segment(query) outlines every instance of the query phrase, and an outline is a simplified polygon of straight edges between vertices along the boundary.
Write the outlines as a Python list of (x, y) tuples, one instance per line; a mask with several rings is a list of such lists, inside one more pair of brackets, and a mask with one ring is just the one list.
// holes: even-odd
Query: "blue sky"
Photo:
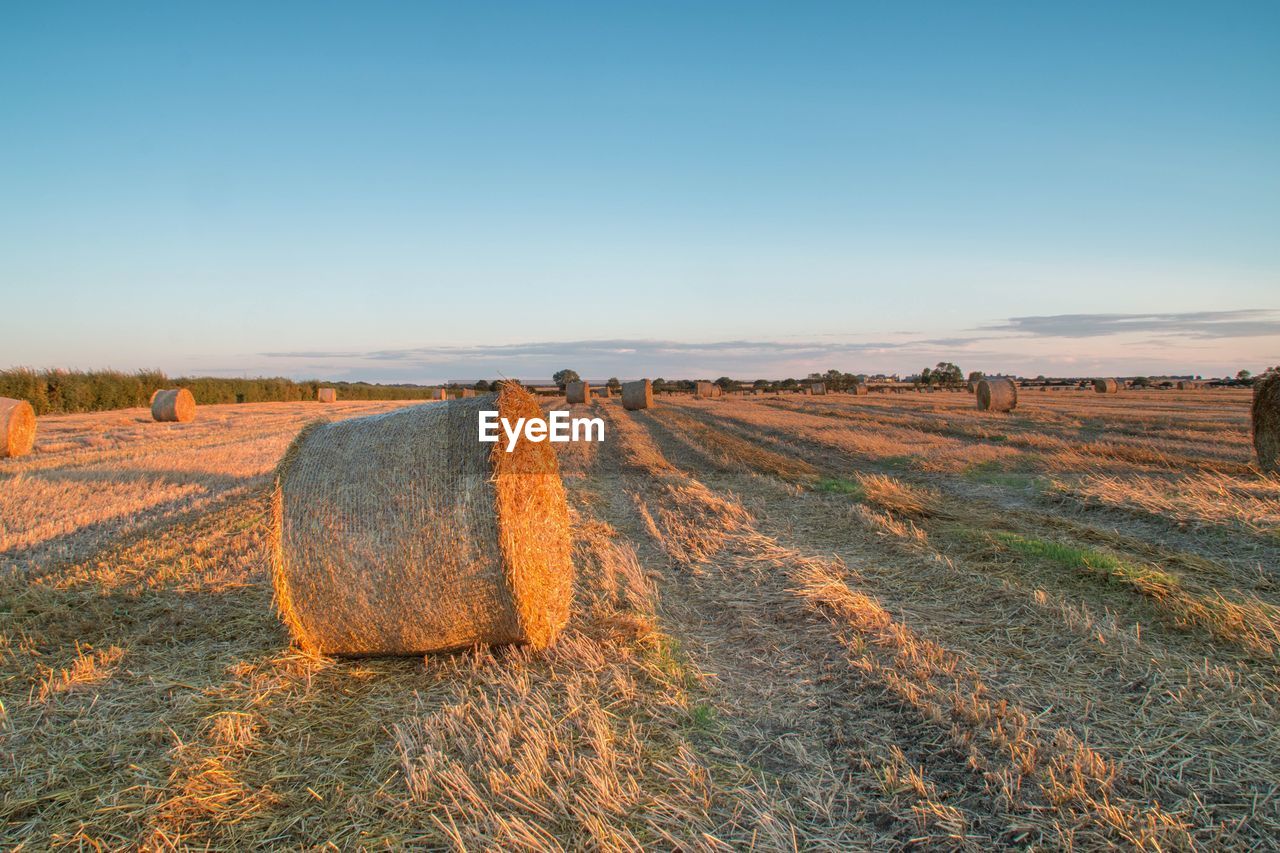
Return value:
[(750, 3), (311, 4), (9, 4), (0, 14), (0, 287), (7, 317), (0, 335), (0, 365), (159, 367), (174, 373), (274, 374), (419, 381), (477, 375), (544, 375), (564, 365), (590, 375), (796, 375), (815, 369), (911, 371), (945, 357), (984, 371), (1218, 373), (1280, 362), (1280, 3)]

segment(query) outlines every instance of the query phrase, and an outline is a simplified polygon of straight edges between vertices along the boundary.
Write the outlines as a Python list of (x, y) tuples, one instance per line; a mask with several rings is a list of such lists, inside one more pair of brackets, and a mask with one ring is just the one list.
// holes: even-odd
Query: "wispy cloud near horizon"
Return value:
[[(270, 351), (258, 355), (297, 370), (345, 368), (351, 376), (436, 380), (497, 375), (544, 376), (569, 365), (592, 377), (617, 376), (796, 376), (833, 367), (862, 372), (907, 373), (937, 361), (965, 359), (965, 367), (1066, 373), (1108, 366), (1137, 373), (1164, 369), (1199, 370), (1211, 368), (1203, 364), (1184, 364), (1190, 342), (1275, 338), (1273, 342), (1254, 340), (1247, 352), (1217, 354), (1225, 369), (1236, 360), (1269, 359), (1280, 353), (1280, 312), (1266, 309), (1134, 314), (1106, 313), (1014, 317), (978, 327), (973, 333), (929, 338), (898, 332), (895, 339), (870, 341), (840, 340), (825, 336), (795, 340), (742, 339), (694, 342), (645, 338), (612, 338), (457, 346), (425, 346), (387, 349)], [(1115, 338), (1113, 346), (1102, 348), (1096, 343), (1065, 348), (1053, 340)]]
[(1014, 317), (998, 323), (979, 326), (977, 331), (1002, 332), (1039, 337), (1082, 338), (1141, 333), (1155, 335), (1214, 339), (1271, 336), (1280, 336), (1280, 311), (1265, 309), (1242, 309), (1238, 310), (1161, 313), (1101, 313)]

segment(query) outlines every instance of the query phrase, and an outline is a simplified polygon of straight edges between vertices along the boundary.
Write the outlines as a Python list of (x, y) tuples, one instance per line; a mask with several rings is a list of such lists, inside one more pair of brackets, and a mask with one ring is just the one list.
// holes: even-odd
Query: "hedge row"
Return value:
[(427, 399), (435, 389), (417, 386), (338, 382), (298, 381), (282, 378), (260, 378), (244, 379), (209, 377), (182, 377), (171, 379), (158, 370), (137, 372), (38, 370), (15, 368), (0, 371), (0, 396), (28, 400), (38, 414), (86, 412), (148, 405), (153, 392), (161, 388), (184, 387), (190, 389), (198, 403), (275, 402), (314, 400), (319, 387), (336, 387), (339, 400), (376, 400)]

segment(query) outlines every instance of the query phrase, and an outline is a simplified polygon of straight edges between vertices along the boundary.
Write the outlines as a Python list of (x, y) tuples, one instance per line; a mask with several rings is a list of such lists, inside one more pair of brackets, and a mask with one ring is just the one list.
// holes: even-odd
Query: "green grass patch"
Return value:
[(695, 705), (689, 709), (689, 719), (692, 729), (701, 733), (713, 733), (719, 730), (722, 726), (715, 708), (710, 704), (703, 702)]
[(822, 493), (846, 495), (850, 496), (857, 500), (865, 499), (865, 491), (859, 482), (841, 478), (822, 478), (814, 485), (814, 490)]
[(1177, 579), (1165, 572), (1131, 565), (1110, 554), (1090, 549), (1037, 538), (1029, 538), (1005, 531), (990, 531), (987, 536), (1013, 551), (1034, 558), (1049, 561), (1080, 572), (1093, 575), (1126, 585), (1140, 584), (1143, 588), (1162, 587), (1172, 590), (1178, 586)]
[(1032, 472), (1031, 465), (1021, 464), (1014, 468), (999, 460), (993, 460), (968, 466), (962, 473), (962, 477), (968, 481), (988, 485), (992, 485), (1015, 490), (1037, 492), (1043, 491), (1047, 485), (1046, 479)]

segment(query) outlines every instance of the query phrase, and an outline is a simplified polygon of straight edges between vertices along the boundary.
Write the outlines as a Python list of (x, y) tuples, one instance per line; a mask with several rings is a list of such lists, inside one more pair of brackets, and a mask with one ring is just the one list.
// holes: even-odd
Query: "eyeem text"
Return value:
[(539, 418), (518, 418), (513, 425), (508, 419), (500, 417), (498, 411), (480, 410), (479, 415), (479, 442), (496, 443), (501, 439), (500, 431), (506, 436), (506, 452), (512, 452), (521, 434), (527, 440), (535, 443), (544, 441), (559, 442), (579, 441), (600, 442), (604, 440), (605, 428), (604, 421), (600, 418), (571, 417), (567, 411), (557, 410), (550, 412), (546, 420)]

